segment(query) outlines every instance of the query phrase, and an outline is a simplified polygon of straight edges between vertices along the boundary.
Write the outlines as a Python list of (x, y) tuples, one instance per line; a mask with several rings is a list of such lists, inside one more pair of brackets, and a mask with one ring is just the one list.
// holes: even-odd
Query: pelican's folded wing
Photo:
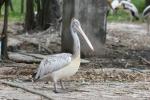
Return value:
[(150, 11), (150, 4), (149, 6), (145, 8), (142, 15), (143, 17), (147, 17), (149, 15)]
[(60, 69), (64, 67), (71, 62), (71, 57), (72, 55), (68, 53), (63, 53), (59, 54), (51, 55), (46, 58), (42, 60), (37, 71), (37, 73), (35, 79), (37, 79), (44, 76), (45, 75), (49, 73), (51, 73)]

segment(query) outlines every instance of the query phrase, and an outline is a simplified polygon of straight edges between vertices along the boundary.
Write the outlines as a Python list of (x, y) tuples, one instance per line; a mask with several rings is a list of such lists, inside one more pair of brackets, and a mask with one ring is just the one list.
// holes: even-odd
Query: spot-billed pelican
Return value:
[(131, 0), (107, 0), (107, 2), (111, 4), (111, 6), (113, 9), (117, 8), (120, 2), (123, 1), (131, 2)]
[(46, 79), (47, 82), (49, 80), (54, 82), (54, 92), (58, 93), (57, 86), (57, 81), (59, 81), (60, 79), (61, 87), (64, 88), (62, 84), (61, 78), (62, 79), (67, 78), (73, 75), (78, 71), (80, 64), (80, 41), (78, 37), (79, 34), (81, 34), (87, 43), (90, 48), (94, 51), (94, 49), (91, 43), (88, 38), (85, 34), (81, 27), (80, 23), (77, 19), (73, 18), (71, 22), (70, 28), (71, 34), (73, 38), (73, 54), (67, 53), (63, 53), (51, 55), (46, 58), (42, 60), (37, 71), (33, 76), (34, 80), (42, 80)]
[(109, 13), (113, 13), (114, 11), (113, 6), (112, 8), (112, 4), (113, 0), (107, 0), (107, 15), (106, 13), (107, 17)]
[(119, 0), (114, 0), (114, 5), (112, 5), (113, 9), (116, 9), (121, 8), (130, 14), (130, 21), (134, 20), (132, 19), (135, 18), (137, 20), (139, 20), (139, 15), (138, 10), (134, 4), (128, 1), (123, 0), (117, 1)]
[(150, 5), (148, 6), (144, 9), (143, 14), (142, 13), (143, 18), (147, 19), (147, 34), (149, 34), (150, 36)]
[(129, 12), (130, 16), (130, 21), (134, 20), (132, 19), (135, 18), (137, 20), (139, 20), (139, 15), (138, 10), (134, 4), (127, 1), (121, 1), (120, 3), (125, 11)]
[(113, 0), (111, 3), (111, 6), (113, 10), (116, 10), (118, 7), (120, 3), (119, 2), (121, 1), (117, 0)]

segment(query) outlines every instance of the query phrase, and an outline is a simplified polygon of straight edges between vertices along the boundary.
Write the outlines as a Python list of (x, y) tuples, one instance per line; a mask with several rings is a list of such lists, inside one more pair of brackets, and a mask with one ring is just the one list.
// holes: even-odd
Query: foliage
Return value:
[[(12, 0), (13, 8), (14, 8), (14, 12), (12, 12), (9, 8), (9, 20), (12, 21), (23, 21), (24, 19), (24, 14), (19, 13), (21, 12), (21, 0)], [(4, 7), (2, 7), (2, 15), (4, 12)], [(3, 18), (1, 15), (0, 19), (2, 20)]]
[(132, 3), (136, 6), (140, 13), (142, 13), (145, 7), (145, 0), (132, 0)]
[[(9, 20), (14, 21), (23, 21), (24, 19), (24, 14), (19, 13), (21, 12), (21, 0), (12, 0), (13, 5), (14, 9), (14, 12), (10, 11), (9, 12)], [(116, 13), (118, 14), (109, 14), (108, 19), (110, 21), (128, 21), (129, 19), (129, 17), (127, 13), (122, 10), (120, 10)], [(145, 0), (132, 0), (132, 4), (133, 2), (138, 9), (141, 14), (145, 6)], [(4, 8), (3, 10), (2, 8), (2, 14), (3, 12)], [(2, 16), (0, 19), (2, 20)]]
[(110, 12), (108, 18), (107, 16), (109, 22), (110, 21), (120, 21), (118, 22), (122, 21), (126, 21), (125, 20), (127, 21), (129, 18), (128, 14), (122, 10), (118, 10), (117, 12), (113, 14), (114, 13)]

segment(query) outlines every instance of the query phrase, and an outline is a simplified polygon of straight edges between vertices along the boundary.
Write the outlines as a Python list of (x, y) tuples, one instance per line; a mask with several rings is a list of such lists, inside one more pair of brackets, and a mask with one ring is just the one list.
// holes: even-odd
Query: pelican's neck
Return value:
[(80, 57), (80, 41), (78, 36), (76, 32), (75, 34), (71, 28), (71, 32), (73, 39), (73, 58)]

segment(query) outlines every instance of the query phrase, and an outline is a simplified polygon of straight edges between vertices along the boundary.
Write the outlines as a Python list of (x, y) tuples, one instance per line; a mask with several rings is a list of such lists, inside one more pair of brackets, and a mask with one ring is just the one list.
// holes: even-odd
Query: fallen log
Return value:
[(138, 56), (140, 59), (149, 65), (150, 65), (150, 61), (149, 61), (146, 59), (140, 56)]
[(42, 59), (48, 56), (49, 55), (36, 54), (23, 52), (17, 52), (17, 53), (29, 56), (34, 57), (38, 59)]
[[(31, 53), (19, 52), (17, 53), (13, 52), (9, 52), (9, 58), (14, 61), (20, 63), (26, 63), (30, 64), (35, 63), (40, 63), (42, 59), (43, 59), (49, 56), (49, 55), (35, 54)], [(81, 64), (85, 64), (91, 62), (89, 60), (81, 59)]]
[(9, 51), (9, 59), (19, 63), (40, 63), (41, 59), (36, 58), (31, 56), (26, 55), (17, 53), (10, 53)]

